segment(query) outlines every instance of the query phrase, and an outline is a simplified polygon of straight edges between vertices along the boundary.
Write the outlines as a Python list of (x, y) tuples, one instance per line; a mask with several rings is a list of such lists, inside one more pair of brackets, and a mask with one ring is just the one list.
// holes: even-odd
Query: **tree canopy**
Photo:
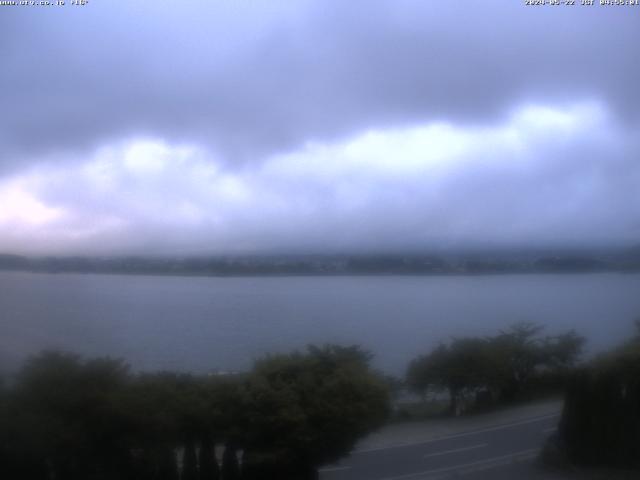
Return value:
[(409, 365), (406, 376), (407, 385), (415, 391), (423, 394), (429, 391), (447, 391), (450, 401), (449, 412), (456, 415), (464, 409), (466, 403), (477, 404), (483, 401), (508, 401), (517, 398), (529, 385), (533, 376), (543, 371), (557, 373), (574, 366), (581, 355), (584, 339), (572, 331), (554, 336), (541, 337), (542, 327), (531, 323), (518, 323), (492, 337), (460, 337), (439, 345), (429, 353), (415, 358)]
[(578, 464), (619, 467), (640, 467), (640, 321), (636, 321), (636, 333), (626, 342), (617, 348), (598, 357), (573, 375), (565, 399), (565, 405), (558, 432), (559, 444), (571, 461)]
[(357, 439), (381, 424), (388, 412), (388, 392), (383, 379), (368, 369), (369, 354), (356, 347), (325, 346), (321, 348), (311, 347), (304, 353), (268, 356), (257, 363), (245, 386), (245, 410), (249, 416), (248, 422), (257, 428), (247, 429), (246, 447), (248, 459), (253, 455), (261, 457), (253, 460), (263, 464), (263, 470), (269, 465), (279, 468), (283, 466), (301, 476), (306, 469), (339, 459), (352, 449)]
[[(27, 361), (13, 383), (0, 391), (0, 469), (2, 477), (35, 480), (58, 478), (69, 480), (204, 480), (252, 478), (251, 469), (272, 473), (278, 479), (314, 478), (319, 464), (347, 455), (358, 438), (380, 424), (388, 410), (388, 395), (382, 379), (368, 367), (369, 355), (358, 347), (309, 347), (306, 352), (268, 356), (256, 362), (252, 371), (243, 375), (201, 376), (169, 372), (133, 374), (123, 361), (106, 358), (85, 360), (69, 353), (44, 352)], [(223, 458), (216, 458), (215, 444), (224, 446)], [(242, 466), (238, 460), (244, 450)]]

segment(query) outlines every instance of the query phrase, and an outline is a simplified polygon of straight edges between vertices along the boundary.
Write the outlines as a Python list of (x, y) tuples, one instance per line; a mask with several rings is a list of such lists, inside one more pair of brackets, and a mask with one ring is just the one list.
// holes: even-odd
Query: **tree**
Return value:
[(635, 334), (633, 338), (633, 341), (639, 343), (640, 343), (640, 317), (639, 317), (634, 320)]
[(448, 344), (441, 344), (430, 353), (416, 358), (411, 361), (407, 370), (406, 377), (406, 382), (410, 389), (420, 394), (425, 397), (430, 388), (440, 388), (444, 387), (445, 380), (445, 365), (448, 360), (449, 352)]
[(424, 392), (429, 388), (437, 390), (446, 390), (449, 395), (449, 412), (455, 415), (460, 413), (463, 401), (470, 396), (475, 397), (480, 391), (489, 389), (493, 381), (494, 373), (496, 367), (489, 350), (489, 343), (484, 338), (454, 338), (449, 344), (441, 344), (429, 354), (418, 358), (411, 362), (407, 374), (407, 382), (414, 391)]
[(199, 467), (199, 480), (219, 480), (219, 468), (210, 438), (210, 434), (206, 433), (202, 436), (198, 459)]
[(251, 428), (247, 430), (244, 440), (246, 470), (261, 470), (266, 478), (270, 478), (266, 472), (279, 479), (317, 479), (317, 467), (322, 464), (338, 460), (352, 449), (357, 439), (381, 424), (389, 410), (388, 393), (382, 379), (370, 370), (368, 364), (371, 356), (357, 347), (342, 347), (329, 345), (321, 348), (309, 347), (306, 353), (269, 356), (257, 362), (245, 385), (244, 406), (247, 423)]
[(195, 445), (193, 439), (188, 438), (185, 444), (184, 449), (183, 464), (182, 471), (181, 480), (198, 480), (198, 462), (195, 449)]
[(192, 375), (167, 372), (139, 375), (132, 380), (123, 404), (130, 421), (133, 426), (129, 443), (134, 450), (146, 452), (141, 457), (144, 468), (164, 478), (173, 478), (178, 474), (175, 451), (180, 448), (184, 449), (182, 477), (188, 480), (196, 480), (198, 471), (195, 443), (203, 432), (209, 434), (209, 426), (207, 412), (207, 398), (203, 379)]
[(577, 334), (574, 329), (559, 335), (545, 338), (541, 347), (543, 362), (546, 367), (553, 370), (560, 371), (570, 369), (575, 366), (581, 355), (586, 341), (585, 338)]
[(535, 371), (537, 366), (544, 360), (543, 352), (540, 347), (540, 341), (537, 337), (544, 327), (528, 322), (521, 322), (511, 326), (505, 331), (500, 332), (498, 336), (492, 339), (492, 346), (500, 359), (500, 363), (503, 367), (503, 379), (501, 387), (503, 399), (510, 400), (514, 399), (522, 390)]
[(449, 410), (450, 414), (459, 414), (464, 408), (464, 404), (470, 401), (476, 407), (499, 400), (509, 401), (519, 397), (531, 384), (531, 380), (540, 376), (543, 372), (564, 379), (567, 371), (574, 367), (581, 353), (585, 340), (573, 330), (557, 336), (539, 337), (543, 327), (530, 323), (518, 323), (492, 337), (481, 338), (477, 337), (454, 338), (448, 343), (442, 343), (428, 354), (416, 358), (410, 363), (406, 376), (407, 385), (413, 390), (424, 395), (429, 390), (446, 390), (450, 398)]
[(240, 469), (237, 457), (237, 452), (235, 446), (231, 443), (226, 443), (223, 453), (222, 466), (221, 472), (223, 480), (236, 480), (240, 479)]
[(128, 368), (123, 362), (106, 358), (83, 362), (78, 356), (56, 352), (45, 352), (30, 359), (18, 375), (10, 407), (15, 427), (15, 445), (17, 457), (28, 459), (34, 464), (48, 464), (46, 476), (70, 479), (91, 478), (99, 473), (102, 478), (129, 479), (131, 463), (130, 452), (122, 440), (128, 427), (118, 407), (118, 399), (127, 385)]
[(570, 460), (578, 464), (618, 467), (640, 467), (640, 336), (637, 336), (616, 349), (596, 359), (573, 375), (565, 399), (565, 404), (559, 427), (559, 444), (565, 451)]

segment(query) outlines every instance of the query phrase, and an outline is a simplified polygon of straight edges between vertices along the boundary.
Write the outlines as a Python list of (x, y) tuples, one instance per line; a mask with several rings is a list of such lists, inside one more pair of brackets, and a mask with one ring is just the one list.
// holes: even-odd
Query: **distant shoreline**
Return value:
[(278, 256), (180, 257), (49, 257), (33, 258), (15, 255), (0, 255), (0, 271), (57, 274), (66, 273), (198, 277), (302, 277), (385, 276), (459, 276), (537, 274), (636, 273), (640, 273), (640, 252), (633, 250), (601, 252), (597, 254), (563, 252), (559, 253), (549, 252), (542, 254), (528, 253), (511, 253), (427, 255), (300, 255)]
[(0, 268), (0, 273), (20, 273), (49, 275), (53, 276), (70, 274), (77, 275), (139, 276), (154, 277), (201, 278), (304, 278), (319, 277), (328, 278), (365, 277), (463, 277), (506, 276), (547, 275), (592, 275), (609, 274), (632, 275), (640, 274), (640, 269), (630, 270), (569, 271), (509, 271), (476, 273), (462, 272), (426, 273), (387, 272), (371, 273), (354, 273), (350, 272), (340, 273), (237, 273), (230, 274), (212, 273), (165, 273), (102, 271), (77, 271), (71, 270), (63, 271), (28, 270), (8, 269)]

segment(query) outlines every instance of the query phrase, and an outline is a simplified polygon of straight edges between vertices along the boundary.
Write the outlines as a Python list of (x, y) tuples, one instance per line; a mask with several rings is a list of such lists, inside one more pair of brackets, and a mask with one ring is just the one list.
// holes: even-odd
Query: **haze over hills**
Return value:
[(91, 273), (225, 276), (260, 275), (335, 275), (410, 274), (423, 275), (455, 274), (546, 273), (640, 272), (640, 247), (633, 248), (585, 249), (532, 249), (493, 251), (486, 250), (430, 253), (401, 253), (254, 255), (167, 256), (59, 256), (31, 257), (7, 254), (0, 254), (0, 270), (58, 273), (66, 272)]

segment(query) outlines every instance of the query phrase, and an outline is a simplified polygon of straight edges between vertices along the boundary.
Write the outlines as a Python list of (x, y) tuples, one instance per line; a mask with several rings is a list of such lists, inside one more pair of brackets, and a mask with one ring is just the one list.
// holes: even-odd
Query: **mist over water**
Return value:
[(516, 321), (530, 321), (545, 324), (548, 335), (573, 328), (587, 337), (587, 352), (594, 353), (615, 345), (632, 331), (631, 321), (640, 314), (640, 274), (445, 276), (309, 277), (258, 277), (224, 278), (8, 273), (0, 273), (0, 360), (2, 369), (12, 369), (24, 358), (45, 348), (66, 349), (89, 356), (106, 355), (125, 358), (137, 370), (169, 369), (202, 372), (216, 370), (242, 370), (250, 368), (253, 359), (268, 353), (303, 348), (310, 343), (359, 344), (375, 353), (374, 365), (386, 372), (402, 376), (409, 360), (452, 336), (492, 334)]

